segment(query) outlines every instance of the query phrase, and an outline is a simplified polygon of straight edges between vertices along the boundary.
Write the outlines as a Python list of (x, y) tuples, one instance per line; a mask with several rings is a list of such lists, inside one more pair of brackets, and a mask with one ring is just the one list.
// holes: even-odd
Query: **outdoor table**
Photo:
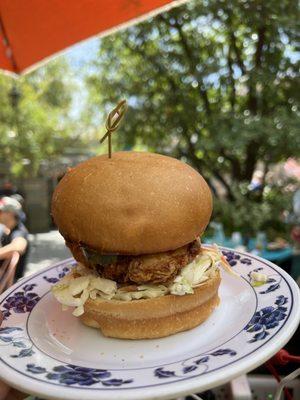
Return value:
[(268, 260), (275, 263), (281, 263), (291, 258), (293, 254), (292, 248), (290, 247), (286, 247), (288, 248), (277, 250), (273, 250), (271, 251), (266, 249), (259, 252), (259, 256)]
[[(291, 246), (287, 246), (287, 247), (281, 249), (273, 250), (263, 249), (257, 253), (258, 255), (259, 256), (268, 260), (275, 263), (279, 263), (279, 264), (293, 257), (293, 250)], [(255, 247), (255, 239), (250, 239), (249, 243), (248, 248), (251, 252)]]
[[(283, 249), (273, 250), (264, 249), (262, 250), (257, 252), (257, 255), (268, 260), (277, 264), (277, 263), (281, 263), (293, 257), (293, 251), (292, 247), (289, 246)], [(232, 248), (234, 249), (235, 245), (234, 244), (230, 238), (224, 238), (226, 239), (222, 243), (216, 243), (218, 244), (225, 247)], [(255, 239), (250, 239), (248, 249), (250, 252), (255, 249)], [(210, 244), (214, 243), (214, 242), (213, 238), (204, 238), (204, 244)]]

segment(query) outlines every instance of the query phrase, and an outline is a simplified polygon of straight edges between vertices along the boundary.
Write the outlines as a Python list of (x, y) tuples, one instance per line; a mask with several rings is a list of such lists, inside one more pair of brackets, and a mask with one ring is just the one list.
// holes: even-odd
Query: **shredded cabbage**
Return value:
[(262, 282), (262, 283), (266, 283), (268, 279), (268, 276), (267, 275), (263, 273), (260, 273), (253, 271), (250, 274), (250, 275), (253, 281)]
[(265, 284), (268, 280), (268, 276), (266, 274), (257, 272), (256, 271), (252, 271), (250, 274), (251, 281), (251, 285), (254, 287), (261, 286)]
[(137, 287), (137, 291), (127, 292), (120, 290), (117, 291), (114, 297), (114, 299), (119, 300), (123, 300), (127, 301), (141, 299), (148, 299), (158, 297), (165, 295), (168, 291), (167, 287), (163, 285), (141, 285)]
[(175, 295), (181, 296), (187, 294), (194, 294), (193, 288), (198, 287), (214, 275), (219, 267), (224, 267), (226, 271), (232, 274), (237, 275), (231, 268), (217, 246), (210, 248), (203, 248), (200, 254), (189, 264), (181, 269), (180, 273), (175, 278), (173, 282), (167, 286), (162, 284), (152, 285), (140, 285), (136, 287), (136, 290), (126, 291), (126, 288), (118, 287), (117, 282), (107, 279), (101, 278), (94, 272), (79, 263), (71, 272), (52, 287), (52, 291), (57, 300), (62, 304), (64, 310), (69, 307), (74, 307), (73, 316), (81, 316), (84, 312), (84, 304), (90, 298), (94, 300), (98, 297), (103, 299), (110, 300), (128, 301), (160, 297), (169, 293)]

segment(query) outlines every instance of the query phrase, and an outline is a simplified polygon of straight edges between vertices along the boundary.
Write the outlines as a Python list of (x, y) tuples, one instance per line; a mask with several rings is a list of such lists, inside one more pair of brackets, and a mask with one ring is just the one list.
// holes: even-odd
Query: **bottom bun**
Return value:
[(210, 279), (194, 289), (194, 294), (189, 294), (182, 296), (168, 295), (152, 299), (138, 300), (129, 301), (105, 300), (97, 298), (96, 300), (89, 299), (84, 305), (85, 313), (79, 317), (83, 323), (91, 327), (99, 328), (105, 336), (116, 338), (129, 339), (150, 339), (163, 337), (194, 328), (206, 320), (219, 303), (218, 290), (221, 280), (219, 270), (217, 273)]

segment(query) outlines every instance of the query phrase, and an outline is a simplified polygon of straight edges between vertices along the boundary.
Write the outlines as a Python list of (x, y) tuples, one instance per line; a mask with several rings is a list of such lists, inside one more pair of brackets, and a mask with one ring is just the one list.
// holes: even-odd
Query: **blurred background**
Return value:
[[(214, 195), (214, 211), (211, 222), (202, 240), (206, 243), (213, 243), (257, 254), (281, 266), (300, 284), (300, 120), (299, 105), (300, 95), (299, 74), (300, 60), (298, 4), (297, 0), (199, 0), (189, 2), (144, 22), (101, 39), (94, 38), (77, 45), (27, 75), (16, 78), (0, 72), (0, 263), (2, 274), (0, 278), (0, 292), (5, 289), (1, 282), (7, 263), (1, 261), (5, 247), (18, 236), (20, 246), (28, 245), (25, 253), (11, 260), (19, 275), (9, 277), (9, 284), (17, 277), (30, 274), (70, 255), (51, 218), (50, 207), (53, 190), (68, 168), (93, 156), (107, 152), (107, 144), (100, 146), (99, 141), (105, 130), (104, 125), (107, 113), (124, 97), (130, 104), (121, 128), (113, 137), (113, 150), (132, 150), (157, 152), (175, 157), (191, 165), (205, 177)], [(265, 378), (273, 370), (261, 366), (248, 378), (252, 388), (265, 394), (260, 397), (253, 394), (253, 399), (272, 399), (276, 384), (275, 380)], [(202, 399), (230, 398), (225, 386), (202, 394)], [(293, 354), (299, 354), (299, 329), (285, 348)], [(297, 368), (296, 362), (279, 368), (279, 374), (285, 375)], [(226, 254), (232, 267), (237, 263), (233, 252)], [(299, 379), (292, 388), (295, 400), (299, 391)]]
[(0, 73), (0, 196), (21, 195), (31, 242), (27, 274), (58, 259), (69, 256), (62, 240), (52, 223), (50, 215), (50, 203), (53, 190), (68, 168), (90, 157), (107, 151), (106, 145), (100, 146), (99, 140), (103, 133), (106, 114), (124, 97), (130, 105), (122, 127), (113, 137), (113, 150), (131, 150), (154, 151), (178, 158), (198, 169), (208, 182), (214, 194), (214, 215), (204, 241), (252, 251), (284, 267), (297, 279), (300, 272), (300, 185), (299, 50), (296, 1), (204, 1), (194, 1), (103, 39), (92, 39), (75, 47), (35, 71), (17, 79)]

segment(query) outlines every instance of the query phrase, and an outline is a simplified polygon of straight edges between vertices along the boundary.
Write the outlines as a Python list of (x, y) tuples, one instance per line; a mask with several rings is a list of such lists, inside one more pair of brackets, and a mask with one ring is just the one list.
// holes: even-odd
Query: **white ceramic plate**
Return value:
[[(204, 324), (192, 330), (161, 339), (137, 341), (120, 340), (105, 338), (97, 330), (83, 326), (69, 311), (63, 311), (50, 292), (51, 285), (66, 273), (74, 261), (70, 259), (50, 267), (20, 281), (0, 297), (0, 308), (4, 313), (5, 319), (0, 330), (0, 378), (25, 392), (54, 399), (116, 400), (169, 399), (180, 395), (199, 392), (219, 385), (261, 364), (284, 346), (296, 329), (300, 320), (299, 305), (299, 289), (291, 277), (277, 266), (257, 257), (223, 249), (224, 254), (237, 272), (241, 274), (241, 280), (223, 272), (220, 290), (221, 304)], [(268, 282), (262, 286), (251, 287), (249, 273), (254, 270), (268, 274)]]

